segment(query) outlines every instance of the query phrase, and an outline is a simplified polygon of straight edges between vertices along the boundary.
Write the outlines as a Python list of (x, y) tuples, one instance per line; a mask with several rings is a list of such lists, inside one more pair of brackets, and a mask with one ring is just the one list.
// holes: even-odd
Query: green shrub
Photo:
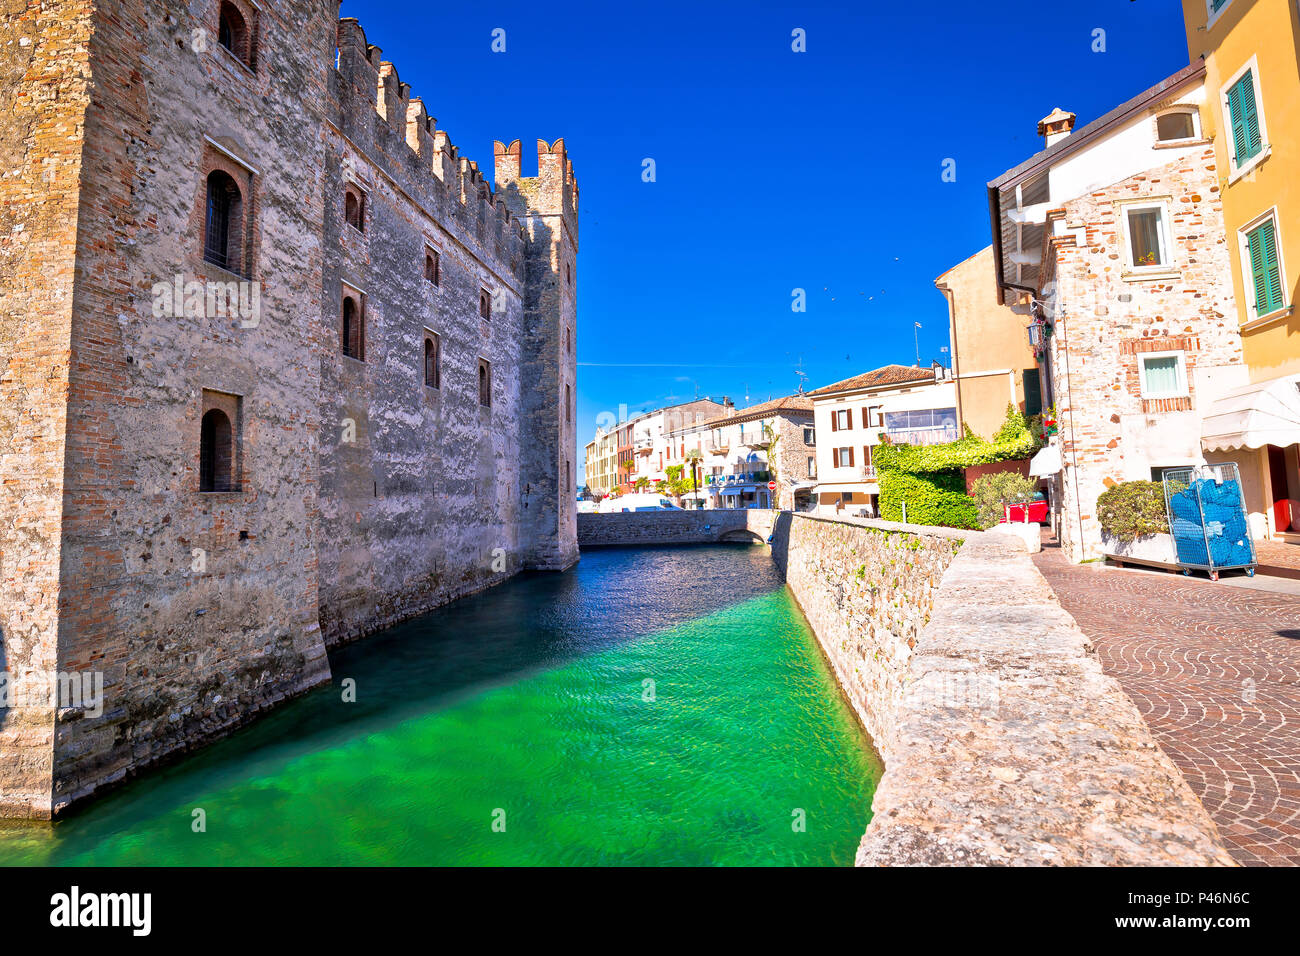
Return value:
[(1017, 472), (1002, 472), (983, 475), (974, 482), (971, 489), (971, 495), (977, 507), (980, 526), (986, 529), (994, 527), (1003, 521), (1008, 506), (1033, 501), (1036, 490), (1036, 482), (1021, 475)]
[(963, 473), (946, 471), (914, 474), (888, 471), (880, 475), (880, 510), (882, 519), (903, 522), (903, 503), (907, 506), (906, 520), (912, 524), (972, 529), (977, 529), (979, 516), (975, 503), (965, 492)]
[(886, 444), (878, 445), (873, 451), (873, 461), (879, 471), (897, 471), (915, 473), (928, 473), (961, 469), (1000, 462), (1032, 458), (1044, 444), (1040, 426), (1029, 420), (1013, 406), (1009, 405), (1006, 419), (991, 442), (973, 434), (968, 426), (963, 426), (964, 436), (951, 443), (917, 446)]
[(1125, 543), (1153, 534), (1168, 534), (1169, 529), (1162, 483), (1147, 481), (1130, 481), (1111, 488), (1099, 496), (1097, 503), (1098, 518), (1103, 532)]

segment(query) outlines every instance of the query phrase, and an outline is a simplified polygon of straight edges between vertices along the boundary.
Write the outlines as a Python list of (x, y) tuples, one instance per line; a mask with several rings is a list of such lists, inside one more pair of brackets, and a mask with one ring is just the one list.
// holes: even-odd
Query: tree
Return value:
[(976, 503), (981, 527), (985, 529), (992, 528), (1004, 520), (1007, 507), (1032, 501), (1036, 491), (1036, 483), (1014, 471), (986, 474), (974, 482), (971, 489), (971, 496)]
[(681, 497), (690, 491), (690, 483), (685, 474), (685, 467), (680, 464), (666, 468), (667, 479), (665, 491), (680, 504)]
[(703, 455), (700, 449), (690, 449), (686, 455), (691, 482), (690, 483), (694, 498), (698, 499), (699, 472), (703, 458)]

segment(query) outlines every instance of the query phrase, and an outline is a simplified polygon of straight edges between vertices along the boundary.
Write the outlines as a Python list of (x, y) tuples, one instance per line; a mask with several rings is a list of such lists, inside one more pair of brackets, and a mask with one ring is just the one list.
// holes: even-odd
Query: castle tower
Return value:
[(512, 214), (524, 223), (526, 246), (521, 424), (531, 440), (521, 448), (521, 544), (525, 568), (562, 571), (578, 561), (576, 533), (576, 297), (578, 237), (578, 189), (562, 138), (551, 144), (538, 140), (538, 176), (522, 177), (521, 142), (495, 143), (495, 187)]

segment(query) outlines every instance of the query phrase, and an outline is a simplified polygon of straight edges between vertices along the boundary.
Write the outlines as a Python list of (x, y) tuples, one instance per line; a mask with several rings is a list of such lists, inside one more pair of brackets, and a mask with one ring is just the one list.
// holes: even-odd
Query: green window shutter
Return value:
[(1270, 221), (1261, 228), (1263, 235), (1264, 268), (1265, 272), (1268, 310), (1270, 312), (1280, 309), (1284, 306), (1275, 224)]
[(1275, 224), (1270, 220), (1248, 234), (1248, 250), (1255, 289), (1257, 315), (1262, 316), (1282, 308), (1284, 304)]
[(1239, 167), (1259, 153), (1262, 148), (1262, 140), (1259, 120), (1257, 96), (1252, 71), (1248, 70), (1227, 93), (1235, 153), (1235, 164)]

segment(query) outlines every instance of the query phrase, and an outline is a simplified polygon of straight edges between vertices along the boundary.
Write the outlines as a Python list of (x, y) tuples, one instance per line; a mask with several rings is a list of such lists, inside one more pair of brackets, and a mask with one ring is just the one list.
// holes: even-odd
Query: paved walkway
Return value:
[(1034, 559), (1065, 607), (1094, 642), (1106, 672), (1117, 679), (1140, 710), (1158, 740), (1213, 817), (1234, 858), (1246, 865), (1300, 865), (1300, 595), (1217, 585), (1206, 580), (1068, 563), (1057, 547), (1049, 545)]
[(1255, 541), (1257, 559), (1262, 573), (1278, 575), (1293, 578), (1300, 578), (1300, 545), (1273, 541)]

